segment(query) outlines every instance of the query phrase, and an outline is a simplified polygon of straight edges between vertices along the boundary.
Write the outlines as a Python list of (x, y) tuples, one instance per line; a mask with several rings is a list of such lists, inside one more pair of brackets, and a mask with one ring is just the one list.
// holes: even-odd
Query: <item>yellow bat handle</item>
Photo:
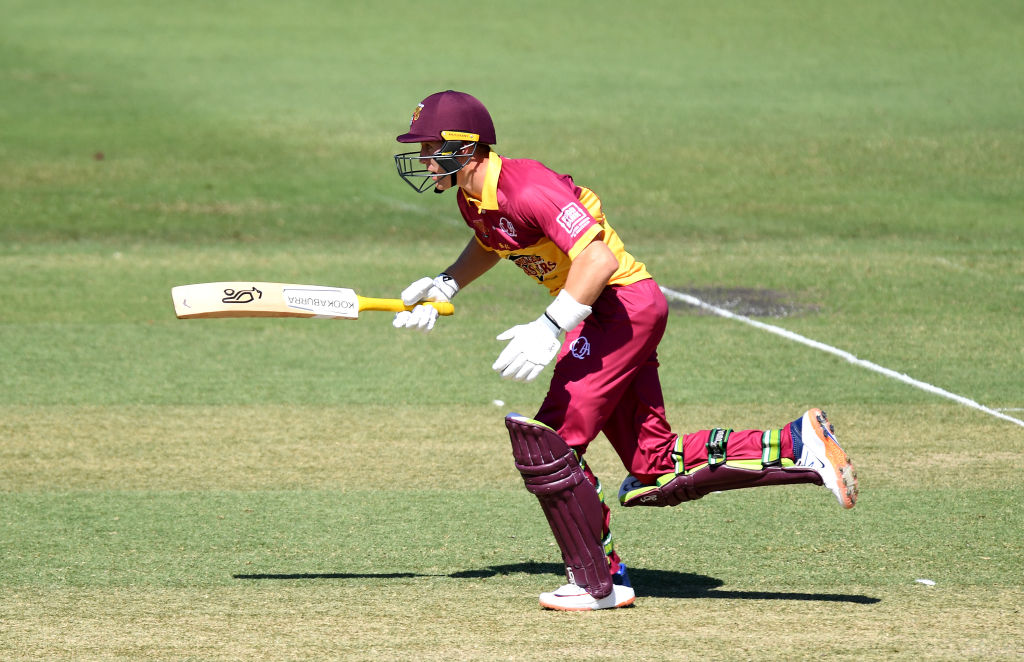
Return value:
[[(397, 312), (411, 310), (418, 304), (407, 306), (399, 299), (377, 298), (358, 296), (359, 308), (360, 311), (368, 310), (373, 311), (388, 311)], [(448, 302), (422, 302), (434, 307), (440, 315), (449, 316), (454, 314), (454, 308), (452, 303)]]

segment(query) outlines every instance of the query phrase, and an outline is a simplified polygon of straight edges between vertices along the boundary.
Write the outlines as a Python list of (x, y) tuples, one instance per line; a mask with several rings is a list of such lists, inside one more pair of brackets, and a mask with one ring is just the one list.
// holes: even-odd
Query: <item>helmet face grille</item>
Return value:
[[(453, 175), (463, 168), (472, 158), (476, 152), (477, 143), (458, 140), (444, 142), (438, 151), (430, 155), (423, 155), (418, 151), (414, 151), (396, 154), (394, 158), (399, 176), (417, 192), (421, 193), (444, 177)], [(443, 172), (432, 172), (427, 168), (430, 160), (435, 161)], [(473, 148), (463, 153), (466, 148), (471, 146)]]

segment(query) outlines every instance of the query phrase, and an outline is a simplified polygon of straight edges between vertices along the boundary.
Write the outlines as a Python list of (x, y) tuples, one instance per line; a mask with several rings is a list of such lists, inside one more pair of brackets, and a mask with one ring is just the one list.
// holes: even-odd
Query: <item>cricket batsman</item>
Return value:
[[(399, 143), (418, 144), (419, 149), (394, 155), (398, 173), (416, 192), (454, 190), (459, 210), (472, 234), (460, 256), (437, 276), (420, 278), (400, 294), (406, 306), (427, 301), (448, 301), (504, 258), (550, 292), (552, 300), (536, 319), (514, 326), (496, 337), (506, 344), (491, 367), (504, 378), (531, 382), (552, 362), (550, 387), (534, 418), (509, 413), (505, 420), (514, 460), (528, 491), (536, 495), (562, 553), (568, 583), (539, 597), (544, 609), (585, 610), (626, 607), (635, 601), (626, 566), (615, 551), (610, 530), (610, 515), (599, 480), (583, 459), (589, 443), (603, 431), (629, 473), (618, 491), (622, 506), (673, 506), (718, 491), (758, 486), (809, 483), (828, 487), (844, 508), (854, 507), (858, 492), (856, 473), (824, 412), (815, 408), (779, 428), (764, 430), (709, 429), (677, 436), (667, 421), (658, 371), (657, 347), (666, 329), (668, 302), (646, 267), (631, 255), (603, 213), (598, 195), (535, 160), (501, 157), (491, 147), (496, 144), (495, 128), (486, 107), (470, 94), (449, 90), (429, 95), (414, 109), (408, 131), (396, 137)], [(436, 308), (422, 305), (395, 315), (394, 327), (430, 331), (439, 317)]]

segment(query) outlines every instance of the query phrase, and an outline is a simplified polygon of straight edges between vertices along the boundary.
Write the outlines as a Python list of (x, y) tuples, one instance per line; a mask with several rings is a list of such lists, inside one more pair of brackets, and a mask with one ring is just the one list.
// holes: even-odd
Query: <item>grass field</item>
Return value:
[[(450, 196), (416, 195), (395, 175), (391, 157), (416, 101), (446, 87), (473, 92), (494, 114), (501, 154), (535, 157), (598, 191), (612, 224), (663, 285), (686, 292), (742, 288), (777, 293), (799, 312), (769, 322), (1024, 419), (1024, 6), (1017, 2), (464, 2), (82, 2), (0, 0), (0, 658), (11, 660), (490, 660), (875, 659), (1004, 660), (1024, 658), (1024, 428), (742, 324), (676, 307), (659, 353), (670, 419), (677, 430), (779, 426), (813, 405), (826, 407), (861, 474), (861, 502), (845, 513), (825, 490), (803, 486), (729, 492), (667, 510), (613, 508), (613, 530), (639, 596), (634, 608), (585, 615), (539, 610), (536, 595), (562, 583), (558, 552), (539, 508), (513, 468), (502, 416), (510, 410), (533, 414), (547, 385), (506, 383), (491, 372), (501, 330), (539, 315), (548, 297), (504, 264), (459, 295), (456, 314), (428, 335), (395, 332), (384, 313), (353, 322), (174, 319), (168, 290), (179, 283), (237, 279), (338, 284), (371, 296), (396, 296), (405, 284), (446, 267), (469, 238)], [(587, 456), (612, 494), (624, 472), (602, 438)]]

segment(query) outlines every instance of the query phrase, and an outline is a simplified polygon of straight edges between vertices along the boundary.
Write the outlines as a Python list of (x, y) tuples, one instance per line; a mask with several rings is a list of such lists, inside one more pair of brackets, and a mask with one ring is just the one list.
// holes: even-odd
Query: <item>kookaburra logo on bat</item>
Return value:
[(220, 300), (224, 303), (233, 304), (241, 304), (250, 303), (257, 299), (262, 299), (262, 292), (255, 287), (250, 288), (252, 289), (244, 290), (224, 289), (224, 297)]

